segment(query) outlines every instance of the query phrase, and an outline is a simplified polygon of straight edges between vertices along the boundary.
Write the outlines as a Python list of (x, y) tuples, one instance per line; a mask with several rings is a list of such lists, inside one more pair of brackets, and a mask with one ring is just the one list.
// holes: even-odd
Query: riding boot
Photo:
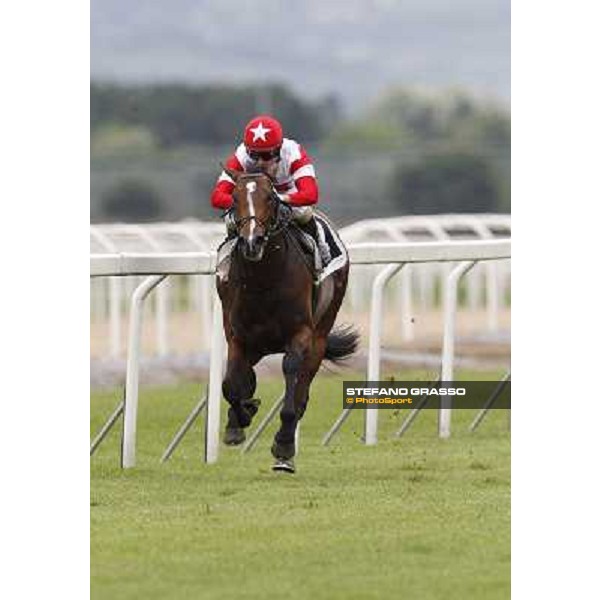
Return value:
[(231, 261), (231, 253), (235, 245), (235, 241), (237, 238), (234, 216), (230, 213), (225, 218), (225, 222), (227, 234), (225, 239), (222, 241), (217, 250), (217, 275), (221, 281), (227, 281), (229, 273)]
[(235, 219), (232, 213), (228, 213), (225, 217), (224, 220), (226, 228), (227, 235), (225, 241), (226, 242), (234, 239), (237, 235)]
[(315, 218), (313, 215), (306, 223), (298, 224), (302, 230), (309, 234), (314, 240), (321, 256), (323, 268), (331, 261), (331, 255), (330, 250), (325, 238), (325, 234), (322, 227)]

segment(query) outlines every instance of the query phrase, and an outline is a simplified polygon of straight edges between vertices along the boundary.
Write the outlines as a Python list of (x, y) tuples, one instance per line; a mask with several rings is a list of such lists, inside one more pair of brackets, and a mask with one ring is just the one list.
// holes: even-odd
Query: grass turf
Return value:
[[(510, 437), (505, 410), (493, 410), (474, 435), (465, 431), (475, 411), (452, 411), (452, 438), (440, 441), (436, 435), (437, 414), (425, 410), (401, 440), (390, 439), (407, 411), (380, 410), (380, 442), (375, 448), (361, 445), (362, 411), (352, 415), (328, 449), (319, 445), (322, 436), (340, 412), (342, 378), (322, 374), (316, 379), (302, 428), (296, 475), (272, 473), (269, 449), (277, 422), (268, 429), (253, 452), (242, 457), (237, 449), (223, 448), (217, 466), (201, 463), (203, 422), (195, 425), (169, 462), (161, 466), (158, 461), (168, 441), (195, 403), (200, 387), (192, 384), (143, 390), (140, 398), (136, 469), (122, 471), (119, 467), (119, 432), (113, 431), (91, 459), (91, 597), (95, 599), (263, 598), (360, 599), (366, 598), (485, 599), (509, 598), (510, 592)], [(118, 400), (117, 391), (93, 394), (91, 404), (92, 430), (95, 434)], [(262, 381), (256, 396), (264, 398), (259, 418), (280, 393), (281, 381)], [(463, 374), (463, 378), (492, 379), (500, 374)], [(424, 374), (410, 373), (401, 379), (426, 380)]]

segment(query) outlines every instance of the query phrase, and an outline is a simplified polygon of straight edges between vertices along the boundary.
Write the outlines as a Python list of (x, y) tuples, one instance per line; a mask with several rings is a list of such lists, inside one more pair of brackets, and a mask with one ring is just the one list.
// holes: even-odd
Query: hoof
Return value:
[(246, 437), (244, 430), (242, 428), (230, 427), (225, 429), (223, 440), (223, 444), (231, 446), (236, 446), (241, 444), (245, 441)]
[(284, 443), (274, 442), (271, 448), (271, 452), (274, 458), (278, 460), (284, 460), (282, 461), (291, 460), (295, 455), (295, 443)]
[(279, 459), (275, 461), (271, 469), (276, 472), (284, 472), (292, 474), (296, 473), (295, 472), (295, 467), (293, 459), (283, 460), (284, 459)]

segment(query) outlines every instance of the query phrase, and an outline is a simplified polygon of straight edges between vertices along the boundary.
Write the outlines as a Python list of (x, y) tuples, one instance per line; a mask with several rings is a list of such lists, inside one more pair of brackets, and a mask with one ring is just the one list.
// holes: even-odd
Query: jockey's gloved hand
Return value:
[(291, 219), (292, 217), (293, 212), (293, 208), (291, 204), (289, 202), (289, 198), (287, 195), (283, 195), (278, 193), (276, 193), (278, 198), (280, 202), (280, 206), (286, 210), (287, 217), (285, 218)]

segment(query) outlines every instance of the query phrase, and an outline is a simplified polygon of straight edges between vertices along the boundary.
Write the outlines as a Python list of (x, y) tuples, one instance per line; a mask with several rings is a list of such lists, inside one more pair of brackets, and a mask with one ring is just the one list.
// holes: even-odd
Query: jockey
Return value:
[[(268, 174), (275, 180), (275, 188), (280, 199), (292, 206), (292, 220), (313, 237), (317, 244), (325, 265), (329, 260), (329, 250), (322, 227), (314, 219), (312, 206), (317, 204), (319, 193), (314, 166), (310, 158), (298, 142), (284, 137), (282, 127), (278, 120), (268, 115), (258, 115), (249, 121), (245, 128), (243, 141), (225, 163), (225, 167), (238, 171), (247, 171), (258, 170)], [(214, 208), (228, 210), (233, 204), (232, 192), (235, 186), (233, 181), (226, 172), (222, 170), (211, 196), (211, 203)], [(231, 235), (235, 226), (232, 219), (226, 219), (227, 231)]]

